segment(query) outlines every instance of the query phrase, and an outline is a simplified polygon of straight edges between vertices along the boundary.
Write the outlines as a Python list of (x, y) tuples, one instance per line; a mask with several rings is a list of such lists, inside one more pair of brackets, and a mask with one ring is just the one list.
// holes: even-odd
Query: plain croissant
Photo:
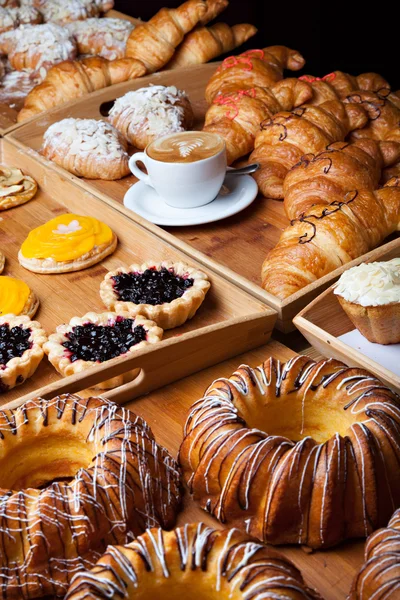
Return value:
[(228, 93), (218, 94), (214, 99), (212, 104), (207, 111), (205, 118), (204, 130), (218, 134), (225, 139), (228, 165), (248, 153), (254, 148), (254, 142), (260, 126), (260, 122), (272, 117), (276, 113), (283, 110), (289, 110), (308, 101), (312, 93), (308, 85), (294, 78), (280, 81), (270, 89), (258, 86), (248, 89), (236, 88), (232, 84)]
[(368, 138), (362, 138), (353, 143), (345, 142), (339, 142), (332, 144), (319, 154), (303, 156), (299, 164), (292, 168), (286, 176), (283, 187), (285, 212), (291, 221), (312, 210), (314, 205), (332, 204), (334, 202), (340, 203), (347, 192), (355, 189), (374, 190), (378, 188), (383, 168), (392, 165), (400, 160), (400, 144), (392, 141), (379, 142)]
[(305, 154), (317, 154), (325, 149), (331, 143), (344, 140), (351, 131), (365, 126), (368, 121), (367, 113), (360, 104), (344, 103), (339, 100), (330, 100), (317, 106), (307, 105), (290, 112), (277, 113), (273, 118), (261, 123), (261, 129), (255, 139), (255, 149), (249, 160), (261, 163), (261, 169), (254, 175), (263, 196), (279, 199), (283, 198), (283, 182), (288, 172), (301, 158)]
[(283, 78), (283, 69), (298, 70), (304, 66), (305, 62), (301, 54), (284, 46), (271, 46), (263, 49), (256, 49), (245, 52), (238, 56), (227, 57), (218, 68), (208, 83), (205, 94), (207, 102), (211, 104), (216, 95), (225, 93), (231, 90), (232, 86), (236, 88), (247, 89), (257, 86), (269, 88)]
[(146, 70), (142, 63), (132, 58), (126, 58), (109, 61), (100, 57), (90, 57), (79, 61), (65, 61), (56, 65), (49, 70), (43, 82), (37, 86), (27, 95), (23, 107), (17, 117), (18, 122), (24, 121), (54, 107), (99, 89), (136, 78), (145, 74)]
[(199, 22), (199, 26), (203, 26), (215, 19), (218, 15), (226, 9), (229, 3), (229, 0), (206, 0), (206, 10)]
[(165, 69), (170, 69), (205, 63), (217, 57), (222, 54), (229, 52), (241, 45), (257, 33), (257, 28), (249, 24), (238, 24), (231, 27), (224, 23), (217, 23), (210, 27), (203, 27), (197, 28), (185, 36), (184, 40), (177, 49), (170, 62), (166, 65)]
[(170, 61), (177, 47), (183, 40), (185, 35), (195, 27), (205, 16), (210, 7), (202, 0), (188, 0), (176, 9), (163, 8), (147, 22), (136, 27), (129, 36), (126, 48), (126, 56), (134, 58), (140, 61), (145, 65), (147, 72), (151, 73), (159, 70)]
[(340, 202), (336, 201), (328, 205), (322, 204), (313, 206), (309, 211), (291, 224), (283, 233), (276, 247), (267, 255), (262, 268), (262, 288), (281, 299), (287, 298), (318, 279), (376, 247), (389, 235), (400, 228), (400, 178), (394, 177), (387, 182), (384, 187), (376, 191), (362, 189), (348, 192)]

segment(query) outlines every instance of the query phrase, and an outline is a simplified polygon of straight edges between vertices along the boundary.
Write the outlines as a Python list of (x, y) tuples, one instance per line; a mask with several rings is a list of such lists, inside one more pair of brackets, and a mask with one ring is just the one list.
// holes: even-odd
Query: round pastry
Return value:
[(193, 111), (185, 92), (179, 90), (174, 86), (167, 87), (156, 85), (129, 92), (115, 101), (108, 118), (111, 124), (115, 126), (127, 140), (131, 144), (139, 149), (143, 149), (155, 139), (165, 135), (184, 131), (191, 128), (193, 121)]
[(36, 273), (49, 274), (77, 271), (92, 266), (114, 252), (117, 244), (117, 237), (108, 226), (95, 218), (67, 213), (54, 218), (31, 231), (22, 245), (18, 255), (19, 262), (25, 268)]
[(14, 207), (23, 204), (33, 198), (37, 191), (37, 182), (31, 177), (23, 174), (19, 168), (9, 167), (0, 165), (0, 211)]
[(353, 581), (352, 588), (348, 600), (370, 600), (374, 599), (379, 600), (395, 600), (399, 593), (400, 579), (400, 510), (397, 510), (393, 515), (388, 524), (387, 528), (381, 529), (377, 531), (368, 538), (365, 548), (365, 562)]
[[(163, 331), (152, 321), (146, 319), (140, 315), (133, 318), (127, 313), (117, 313), (107, 312), (98, 314), (90, 312), (82, 317), (73, 317), (68, 324), (64, 324), (57, 327), (56, 333), (50, 335), (48, 341), (44, 346), (44, 350), (48, 356), (49, 360), (59, 373), (66, 376), (78, 373), (95, 365), (136, 351), (146, 345), (158, 342), (162, 339)], [(120, 375), (96, 385), (96, 389), (108, 389), (116, 387), (124, 383), (124, 376)]]
[(134, 28), (133, 24), (127, 20), (116, 18), (105, 18), (100, 19), (98, 18), (91, 18), (84, 21), (77, 21), (69, 24), (68, 28), (74, 37), (78, 47), (78, 53), (83, 54), (97, 55), (109, 60), (113, 60), (125, 57), (125, 50), (126, 42), (131, 32)]
[(389, 344), (400, 343), (400, 257), (384, 262), (363, 263), (344, 272), (341, 276), (334, 290), (342, 307), (351, 321), (364, 337), (371, 342), (382, 344)]
[(0, 315), (8, 314), (10, 313), (16, 315), (26, 315), (30, 318), (32, 318), (39, 308), (39, 300), (35, 294), (24, 281), (6, 276), (0, 276)]
[(52, 66), (64, 60), (73, 59), (76, 57), (76, 46), (67, 29), (53, 23), (46, 23), (37, 25), (22, 25), (8, 34), (3, 34), (7, 41), (6, 47), (2, 49), (7, 51), (9, 61), (13, 69), (26, 71), (32, 73), (40, 74), (43, 79), (48, 69)]
[(117, 180), (127, 175), (131, 172), (128, 165), (129, 157), (127, 151), (127, 142), (114, 126), (108, 123), (91, 119), (81, 119), (67, 118), (55, 123), (48, 128), (44, 134), (42, 152), (44, 156), (75, 175), (92, 179)]
[(107, 273), (100, 287), (100, 295), (106, 307), (117, 312), (126, 311), (131, 315), (136, 315), (140, 314), (154, 321), (163, 329), (170, 329), (181, 325), (193, 317), (203, 301), (210, 286), (208, 276), (203, 272), (188, 266), (184, 263), (174, 263), (165, 261), (160, 263), (149, 262), (141, 264), (133, 264), (126, 268), (120, 267), (114, 271)]
[(55, 23), (61, 26), (71, 22), (87, 19), (90, 15), (87, 10), (84, 3), (80, 0), (68, 0), (68, 3), (64, 0), (52, 0), (44, 3), (41, 7), (41, 12), (45, 21)]
[(272, 358), (255, 369), (242, 364), (229, 379), (217, 379), (193, 406), (187, 420), (179, 456), (185, 480), (193, 497), (201, 506), (225, 525), (242, 527), (251, 535), (271, 544), (302, 544), (314, 548), (327, 548), (349, 538), (365, 537), (387, 522), (395, 507), (400, 506), (400, 488), (398, 484), (398, 465), (400, 461), (400, 406), (398, 396), (365, 370), (349, 367), (333, 359), (315, 362), (304, 356), (298, 356), (284, 364)]
[(24, 315), (5, 314), (0, 316), (0, 393), (3, 393), (22, 383), (33, 375), (42, 359), (44, 355), (42, 346), (47, 339), (45, 332), (41, 327), (39, 323), (35, 321), (31, 321), (29, 317)]
[(236, 529), (218, 531), (201, 523), (192, 523), (168, 532), (155, 528), (151, 529), (127, 546), (110, 546), (91, 571), (78, 573), (74, 578), (65, 600), (117, 598), (139, 598), (143, 600), (152, 600), (156, 598), (188, 598), (189, 589), (193, 598), (211, 599), (218, 597), (235, 600), (260, 600), (264, 599), (285, 600), (310, 600), (321, 598), (318, 594), (306, 586), (299, 571), (286, 557), (263, 545)]
[(123, 408), (102, 398), (85, 399), (68, 394), (48, 400), (37, 398), (26, 403), (15, 410), (2, 410), (0, 414), (0, 513), (2, 517), (0, 533), (0, 577), (3, 597), (12, 600), (24, 598), (63, 597), (74, 574), (85, 569), (90, 569), (105, 551), (108, 544), (126, 544), (149, 527), (160, 526), (167, 528), (173, 527), (181, 498), (178, 468), (172, 456), (157, 444), (149, 427), (144, 420)]

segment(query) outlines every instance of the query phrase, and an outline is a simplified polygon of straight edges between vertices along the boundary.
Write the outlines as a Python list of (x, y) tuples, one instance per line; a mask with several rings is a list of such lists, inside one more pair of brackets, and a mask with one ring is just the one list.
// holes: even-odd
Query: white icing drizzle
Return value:
[[(300, 355), (282, 365), (273, 359), (255, 370), (244, 364), (230, 377), (215, 380), (202, 398), (193, 404), (184, 428), (184, 437), (179, 457), (190, 492), (195, 494), (203, 508), (227, 525), (240, 518), (247, 532), (265, 541), (294, 542), (325, 548), (344, 539), (355, 524), (340, 521), (347, 514), (343, 507), (349, 494), (349, 466), (358, 475), (359, 505), (362, 517), (357, 536), (366, 536), (374, 525), (368, 506), (372, 500), (370, 493), (389, 498), (387, 511), (400, 504), (399, 492), (395, 485), (396, 475), (393, 471), (393, 460), (385, 455), (389, 444), (400, 465), (400, 411), (399, 398), (372, 375), (360, 369), (350, 368), (332, 359), (315, 363)], [(326, 442), (318, 443), (309, 436), (297, 442), (247, 427), (237, 408), (248, 403), (250, 413), (255, 411), (281, 397), (294, 402), (296, 394), (302, 405), (302, 428), (305, 429), (305, 405), (317, 398), (319, 403), (324, 393), (349, 417), (349, 426), (344, 438), (337, 432)], [(286, 531), (276, 532), (273, 520), (284, 521), (285, 497), (297, 497), (297, 517), (291, 520), (292, 531), (285, 537)], [(367, 478), (366, 460), (369, 474), (372, 468), (382, 473), (379, 486), (375, 488)], [(242, 517), (226, 508), (234, 499), (238, 502)], [(262, 480), (265, 486), (264, 503), (260, 507), (258, 499)], [(320, 497), (318, 513), (314, 507), (316, 497)], [(336, 501), (338, 509), (335, 517)]]
[[(80, 468), (72, 483), (54, 482), (41, 490), (29, 489), (18, 491), (0, 490), (0, 584), (7, 597), (19, 597), (22, 585), (37, 596), (37, 585), (43, 591), (42, 595), (64, 592), (74, 574), (91, 567), (105, 549), (104, 543), (128, 543), (138, 531), (158, 524), (171, 525), (180, 496), (179, 487), (179, 474), (175, 463), (165, 450), (157, 445), (147, 424), (140, 418), (121, 407), (101, 398), (83, 399), (77, 396), (65, 395), (49, 401), (39, 399), (31, 401), (14, 411), (0, 410), (0, 446), (7, 450), (7, 440), (27, 435), (26, 429), (34, 425), (36, 434), (50, 430), (55, 420), (67, 420), (71, 429), (83, 427), (86, 433), (88, 419), (92, 423), (87, 438), (88, 443), (94, 444), (97, 452), (88, 468)], [(20, 554), (12, 547), (13, 561), (8, 555), (9, 544), (23, 544)], [(47, 546), (47, 536), (53, 541)], [(25, 554), (27, 543), (29, 551)]]

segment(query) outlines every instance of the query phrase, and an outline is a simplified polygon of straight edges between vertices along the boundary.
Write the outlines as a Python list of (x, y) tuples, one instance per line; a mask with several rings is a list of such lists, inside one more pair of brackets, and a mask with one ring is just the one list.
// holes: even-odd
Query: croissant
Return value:
[(199, 22), (199, 26), (203, 26), (213, 20), (222, 12), (226, 9), (229, 3), (229, 0), (206, 0), (206, 10)]
[(195, 64), (200, 64), (205, 63), (215, 58), (220, 55), (231, 51), (244, 43), (251, 37), (257, 33), (257, 29), (253, 25), (247, 24), (238, 24), (231, 27), (224, 23), (218, 23), (208, 28), (204, 27), (196, 28), (190, 33), (186, 35), (184, 40), (177, 49), (170, 62), (166, 65), (165, 69), (171, 69), (179, 67), (186, 67)]
[(292, 168), (286, 176), (283, 186), (285, 212), (290, 220), (296, 219), (312, 209), (314, 205), (324, 205), (342, 202), (344, 195), (348, 192), (355, 189), (374, 190), (378, 188), (383, 168), (392, 165), (400, 160), (400, 144), (395, 142), (379, 142), (366, 138), (361, 138), (353, 143), (345, 142), (338, 142), (330, 145), (322, 153), (315, 155), (311, 154), (303, 156), (299, 164)]
[(157, 71), (167, 64), (172, 57), (177, 47), (183, 40), (185, 35), (195, 27), (205, 15), (208, 8), (207, 3), (202, 0), (188, 0), (176, 9), (163, 8), (147, 22), (136, 27), (131, 33), (128, 39), (126, 49), (126, 56), (142, 61), (149, 73)]
[(225, 59), (210, 80), (207, 86), (205, 94), (206, 99), (209, 105), (217, 94), (223, 94), (233, 85), (241, 89), (251, 88), (256, 86), (270, 88), (278, 81), (282, 79), (284, 69), (294, 70), (298, 70), (303, 67), (305, 62), (303, 57), (296, 51), (283, 46), (272, 46), (261, 49), (250, 50), (245, 52), (238, 56), (233, 56)]
[(267, 255), (262, 268), (262, 288), (281, 299), (287, 298), (309, 284), (376, 247), (390, 234), (399, 229), (400, 201), (400, 178), (395, 177), (388, 181), (383, 188), (376, 191), (362, 190), (350, 191), (342, 198), (341, 202), (335, 201), (327, 206), (326, 204), (316, 205), (308, 212), (292, 223), (283, 233), (276, 247)]
[(43, 155), (76, 176), (94, 179), (113, 180), (120, 179), (130, 172), (128, 164), (127, 142), (119, 132), (110, 124), (100, 120), (66, 118), (51, 125), (44, 134), (42, 151)]
[(132, 23), (124, 19), (104, 17), (106, 18), (91, 18), (84, 21), (75, 21), (67, 25), (68, 29), (73, 36), (76, 42), (79, 54), (87, 54), (101, 56), (110, 60), (114, 60), (125, 56), (126, 43), (129, 36), (134, 27)]
[(361, 130), (354, 131), (351, 136), (351, 139), (356, 139), (366, 137), (382, 141), (389, 132), (399, 127), (400, 121), (400, 99), (396, 93), (388, 93), (387, 90), (380, 93), (376, 93), (369, 91), (361, 91), (355, 92), (347, 96), (344, 102), (357, 103), (365, 108), (370, 118), (368, 125)]
[(22, 109), (18, 114), (17, 121), (21, 122), (47, 110), (96, 90), (139, 77), (145, 74), (145, 68), (141, 62), (131, 58), (126, 58), (109, 61), (100, 57), (91, 57), (78, 61), (63, 61), (49, 70), (44, 81), (30, 92), (26, 98)]
[(205, 123), (203, 129), (218, 134), (225, 139), (228, 165), (249, 153), (254, 147), (254, 142), (261, 122), (284, 109), (290, 109), (307, 101), (312, 93), (309, 86), (305, 83), (293, 78), (291, 79), (283, 80), (270, 89), (258, 86), (246, 89), (235, 88), (232, 83), (228, 93), (218, 94), (214, 99), (205, 116)]
[(295, 109), (292, 113), (284, 112), (276, 114), (272, 119), (268, 119), (261, 123), (261, 129), (255, 139), (255, 149), (249, 160), (261, 163), (261, 169), (254, 175), (263, 196), (279, 199), (283, 198), (283, 182), (289, 170), (301, 159), (302, 155), (311, 153), (316, 154), (322, 151), (331, 143), (344, 140), (350, 132), (364, 126), (368, 121), (367, 113), (360, 104), (344, 103), (339, 100), (331, 100), (318, 105), (308, 105)]
[(326, 75), (321, 78), (308, 75), (303, 75), (298, 79), (308, 82), (312, 86), (313, 92), (312, 104), (320, 104), (325, 101), (339, 99), (343, 100), (346, 96), (355, 91), (360, 90), (367, 90), (377, 92), (383, 92), (387, 93), (391, 89), (388, 83), (381, 75), (374, 73), (365, 73), (355, 76), (340, 71), (336, 71)]

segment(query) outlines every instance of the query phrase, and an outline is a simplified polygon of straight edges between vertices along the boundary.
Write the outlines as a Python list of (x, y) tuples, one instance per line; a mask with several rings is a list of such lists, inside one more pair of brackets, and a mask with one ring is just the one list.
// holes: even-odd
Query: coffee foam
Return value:
[(223, 150), (225, 145), (223, 140), (220, 136), (208, 132), (182, 132), (158, 138), (149, 145), (146, 151), (150, 158), (163, 162), (170, 162), (187, 163), (196, 162), (214, 156)]

